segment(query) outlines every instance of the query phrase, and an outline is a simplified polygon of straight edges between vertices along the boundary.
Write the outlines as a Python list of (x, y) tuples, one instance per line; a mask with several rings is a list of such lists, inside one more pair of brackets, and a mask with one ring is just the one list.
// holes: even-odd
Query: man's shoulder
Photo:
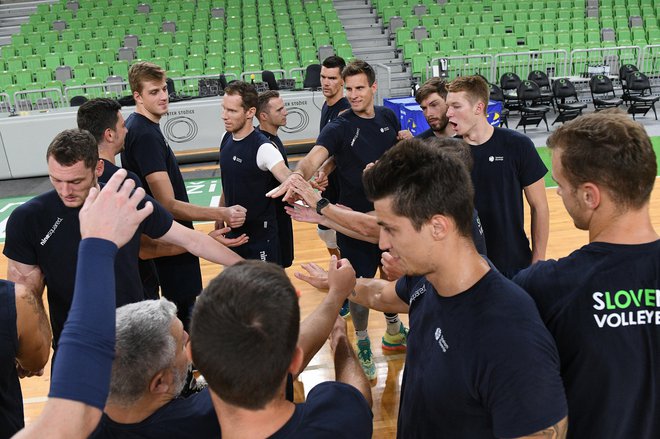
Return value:
[(532, 140), (524, 134), (512, 129), (499, 127), (494, 127), (494, 131), (493, 138), (496, 140), (504, 140), (507, 145), (530, 147), (528, 146), (534, 147)]
[(59, 197), (54, 189), (53, 189), (42, 194), (36, 196), (28, 200), (16, 208), (12, 213), (12, 215), (31, 215), (29, 214), (43, 215), (44, 211), (50, 211), (56, 209), (62, 208), (63, 206)]

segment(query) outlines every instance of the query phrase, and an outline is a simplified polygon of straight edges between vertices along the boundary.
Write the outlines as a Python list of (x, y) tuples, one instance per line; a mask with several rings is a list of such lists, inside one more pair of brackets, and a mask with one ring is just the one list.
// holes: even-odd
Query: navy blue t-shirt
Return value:
[(328, 439), (348, 438), (352, 439), (371, 438), (373, 431), (373, 415), (369, 406), (363, 395), (354, 387), (344, 383), (331, 381), (318, 384), (309, 393), (304, 403), (297, 404), (293, 415), (282, 428), (269, 438), (274, 439), (305, 439), (309, 438)]
[[(152, 259), (147, 260), (139, 259), (138, 262), (138, 267), (143, 287), (144, 295), (145, 299), (159, 299), (159, 287), (158, 278), (155, 265)], [(101, 183), (106, 183), (114, 174), (120, 168), (106, 159), (102, 159), (104, 163), (104, 169), (102, 175), (97, 179)], [(127, 171), (127, 177), (135, 181), (136, 187), (143, 187), (142, 183), (137, 175), (131, 171)]]
[(436, 137), (433, 130), (430, 128), (423, 132), (413, 137), (418, 138), (425, 139), (432, 138)]
[[(350, 108), (350, 104), (346, 98), (344, 96), (333, 105), (329, 107), (325, 101), (321, 110), (320, 125), (319, 132), (321, 132), (326, 125), (333, 120), (338, 117), (341, 112)], [(328, 176), (328, 185), (323, 192), (323, 196), (329, 200), (333, 204), (338, 202), (339, 198), (339, 181), (336, 172), (331, 172)], [(325, 230), (329, 229), (324, 226), (319, 225), (320, 229)]]
[(497, 268), (509, 278), (518, 271), (528, 266), (531, 262), (531, 251), (529, 241), (524, 230), (523, 189), (542, 178), (548, 172), (531, 140), (523, 134), (505, 128), (495, 128), (492, 137), (484, 144), (471, 146), (474, 162), (471, 174), (475, 192), (475, 205), (483, 226), (489, 257)]
[(495, 270), (491, 270), (469, 289), (453, 297), (441, 297), (425, 277), (403, 277), (396, 283), (396, 293), (409, 307), (410, 328), (402, 386), (397, 435), (401, 438), (419, 438), (442, 437), (457, 439), (518, 437), (534, 433), (555, 424), (567, 415), (566, 401), (559, 371), (559, 360), (554, 341), (542, 322), (533, 302), (525, 292)]
[[(285, 207), (288, 203), (283, 202), (281, 197), (275, 200), (276, 217), (278, 224), (279, 242), (281, 261), (281, 265), (285, 268), (291, 266), (294, 258), (294, 239), (293, 235), (292, 218), (285, 212)], [(286, 149), (278, 136), (262, 130), (257, 126), (256, 129), (272, 142), (272, 144), (276, 146), (282, 155), (286, 166), (289, 167)]]
[(561, 373), (565, 384), (569, 409), (568, 438), (649, 439), (660, 437), (660, 240), (648, 244), (627, 245), (596, 242), (588, 244), (565, 258), (538, 262), (515, 276), (514, 281), (526, 289), (535, 301), (543, 320), (556, 340), (561, 360)]
[(4, 280), (0, 280), (0, 439), (10, 438), (19, 430), (24, 427), (24, 418), (22, 394), (15, 363), (18, 350), (17, 319), (14, 284)]
[(333, 120), (338, 117), (341, 112), (345, 110), (350, 108), (350, 104), (346, 97), (341, 97), (334, 105), (330, 106), (325, 101), (321, 110), (320, 124), (319, 131), (322, 131), (325, 126)]
[(350, 109), (326, 125), (317, 139), (316, 144), (325, 147), (331, 156), (335, 156), (336, 168), (335, 172), (339, 175), (340, 189), (339, 203), (359, 212), (369, 212), (374, 210), (373, 205), (365, 196), (362, 180), (362, 174), (366, 165), (379, 159), (383, 153), (396, 144), (400, 123), (393, 111), (388, 108), (376, 106), (374, 118), (366, 119), (358, 116)]
[[(159, 124), (138, 113), (133, 113), (126, 120), (126, 126), (128, 130), (125, 141), (125, 149), (121, 154), (122, 166), (128, 170), (133, 171), (141, 180), (147, 193), (154, 196), (145, 177), (155, 172), (167, 172), (176, 200), (185, 202), (189, 201), (184, 181), (174, 154), (162, 133)], [(187, 252), (178, 255), (158, 258), (154, 258), (163, 295), (173, 301), (193, 298), (201, 292), (202, 284), (199, 258)], [(191, 221), (175, 220), (189, 229), (194, 229)]]
[[(113, 176), (115, 172), (121, 168), (117, 166), (111, 162), (105, 159), (102, 159), (104, 163), (104, 169), (102, 175), (97, 179), (101, 183), (106, 183)], [(139, 177), (134, 172), (127, 170), (127, 178), (131, 179), (135, 182), (136, 186), (134, 187), (143, 187), (142, 183)]]
[[(6, 241), (3, 253), (9, 258), (20, 263), (39, 266), (45, 278), (46, 283), (53, 336), (53, 345), (56, 346), (70, 307), (73, 295), (78, 247), (80, 240), (79, 208), (70, 208), (65, 206), (55, 191), (51, 190), (28, 201), (14, 210), (8, 219), (6, 233)], [(173, 218), (169, 212), (147, 195), (140, 205), (151, 200), (154, 206), (153, 213), (142, 222), (132, 239), (120, 249), (115, 260), (116, 286), (116, 301), (118, 306), (143, 300), (144, 296), (138, 270), (138, 259), (140, 243), (140, 235), (143, 233), (153, 238), (159, 238), (171, 229)]]
[(221, 437), (220, 428), (208, 388), (186, 398), (177, 398), (169, 402), (143, 421), (132, 424), (123, 424), (113, 421), (104, 413), (95, 432), (91, 435), (89, 439), (160, 439), (164, 438), (191, 439), (217, 439)]

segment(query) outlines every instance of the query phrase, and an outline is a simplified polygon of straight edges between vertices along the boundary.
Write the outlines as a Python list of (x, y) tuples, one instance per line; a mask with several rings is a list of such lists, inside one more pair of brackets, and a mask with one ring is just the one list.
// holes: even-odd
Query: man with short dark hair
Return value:
[[(172, 214), (178, 223), (193, 230), (192, 221), (209, 220), (224, 221), (231, 227), (239, 227), (245, 221), (245, 210), (242, 206), (222, 207), (213, 207), (199, 206), (189, 202), (184, 181), (174, 154), (161, 131), (159, 121), (168, 112), (169, 96), (167, 88), (165, 71), (157, 65), (147, 62), (137, 62), (129, 69), (129, 81), (136, 104), (136, 111), (127, 118), (126, 125), (129, 130), (121, 157), (123, 167), (136, 173), (144, 185), (146, 192), (153, 197)], [(180, 319), (184, 322), (184, 327), (188, 327), (190, 313), (196, 297), (201, 292), (202, 286), (199, 258), (187, 252), (179, 255), (156, 258), (155, 262), (163, 295), (177, 304)]]
[[(529, 137), (512, 130), (491, 126), (486, 118), (490, 92), (487, 82), (479, 75), (455, 78), (448, 86), (447, 100), (449, 125), (472, 147), (474, 166), (471, 174), (475, 192), (475, 206), (482, 221), (489, 257), (498, 270), (510, 278), (523, 268), (545, 258), (549, 229), (549, 212), (545, 189), (544, 176), (548, 171)], [(531, 251), (524, 227), (523, 193), (530, 207), (532, 247)]]
[[(286, 126), (287, 120), (287, 111), (283, 100), (277, 91), (270, 90), (259, 94), (257, 110), (255, 114), (259, 123), (255, 130), (259, 131), (275, 145), (282, 156), (285, 167), (289, 167), (286, 149), (278, 134), (279, 128)], [(276, 206), (275, 206), (278, 229), (278, 238), (280, 250), (281, 265), (285, 268), (291, 266), (294, 256), (294, 241), (292, 223), (291, 219), (285, 210), (285, 204), (280, 200), (275, 200)]]
[(302, 345), (303, 331), (300, 327), (299, 300), (295, 289), (282, 269), (272, 264), (247, 261), (225, 270), (211, 282), (200, 296), (194, 311), (189, 348), (194, 362), (209, 383), (212, 399), (224, 437), (258, 438), (271, 437), (304, 438), (330, 437), (370, 438), (372, 434), (371, 393), (370, 386), (348, 341), (345, 322), (336, 316), (342, 303), (354, 286), (354, 272), (347, 260), (338, 261), (333, 257), (330, 267), (328, 296), (315, 313), (315, 337), (323, 342), (336, 321), (331, 337), (337, 382), (324, 382), (314, 387), (308, 394), (304, 403), (295, 404), (283, 398), (287, 374), (297, 374), (305, 360)]
[[(154, 210), (151, 201), (143, 202), (145, 191), (141, 188), (136, 188), (132, 180), (126, 180), (126, 170), (118, 170), (100, 192), (95, 186), (91, 188), (79, 212), (80, 230), (79, 258), (77, 262), (75, 285), (70, 313), (67, 318), (60, 342), (60, 352), (54, 364), (50, 387), (49, 398), (38, 418), (14, 437), (24, 439), (31, 438), (78, 439), (88, 438), (98, 422), (107, 398), (114, 352), (115, 318), (115, 274), (114, 264), (118, 249), (135, 237), (136, 230)], [(111, 208), (114, 215), (107, 215)]]
[[(74, 129), (60, 132), (48, 147), (47, 154), (49, 176), (54, 189), (30, 200), (15, 209), (7, 221), (6, 241), (3, 252), (8, 259), (8, 280), (24, 284), (40, 302), (46, 285), (47, 289), (51, 324), (53, 331), (53, 347), (57, 350), (57, 343), (71, 304), (80, 231), (78, 214), (91, 189), (97, 187), (97, 179), (103, 169), (103, 161), (99, 160), (97, 142), (88, 131)], [(172, 216), (159, 203), (154, 203), (154, 212), (145, 219), (131, 240), (119, 251), (116, 261), (116, 301), (119, 306), (145, 299), (137, 268), (141, 233), (154, 238), (160, 238), (167, 243), (178, 245), (211, 261), (228, 265), (240, 261), (240, 257), (208, 235), (188, 229), (173, 221)]]
[(601, 112), (582, 116), (559, 127), (547, 140), (552, 156), (552, 175), (558, 186), (557, 191), (576, 227), (589, 232), (589, 243), (560, 260), (541, 261), (522, 271), (514, 278), (534, 299), (544, 321), (557, 342), (570, 415), (569, 438), (605, 437), (615, 439), (639, 438), (648, 439), (660, 437), (660, 379), (656, 365), (660, 364), (660, 240), (652, 224), (649, 212), (650, 197), (657, 175), (656, 156), (649, 138), (642, 125), (632, 120), (624, 112)]
[[(101, 98), (95, 98), (86, 102), (78, 108), (77, 117), (77, 124), (79, 129), (89, 131), (97, 141), (99, 157), (104, 163), (103, 172), (97, 180), (101, 183), (106, 183), (119, 168), (116, 164), (116, 155), (123, 151), (125, 138), (128, 131), (121, 110), (121, 106), (115, 99)], [(138, 264), (144, 292), (146, 298), (157, 298), (159, 293), (159, 284), (155, 265), (152, 259), (139, 259)], [(128, 170), (128, 177), (136, 182), (136, 187), (143, 187), (139, 176)], [(142, 237), (144, 245), (144, 240), (149, 237)]]
[[(311, 151), (299, 162), (296, 170), (292, 172), (278, 189), (268, 195), (274, 197), (285, 196), (285, 200), (291, 197), (295, 180), (309, 180), (319, 168), (330, 156), (334, 157), (340, 184), (339, 203), (359, 212), (365, 213), (373, 211), (373, 204), (365, 197), (362, 182), (362, 173), (367, 164), (377, 161), (384, 152), (393, 146), (404, 132), (400, 130), (399, 120), (392, 110), (373, 104), (377, 87), (375, 72), (369, 64), (360, 60), (354, 60), (341, 71), (351, 108), (332, 121), (323, 129)], [(380, 266), (381, 253), (377, 245), (338, 233), (338, 243), (342, 253), (351, 263), (360, 277), (373, 277)], [(369, 310), (355, 303), (350, 303), (350, 310), (357, 336), (358, 354), (366, 374), (371, 379), (375, 379), (376, 372), (372, 357), (371, 345), (367, 330)], [(396, 314), (386, 314), (387, 328), (382, 341), (383, 349), (393, 351), (405, 351), (407, 330)], [(330, 201), (326, 199), (316, 206), (319, 210)]]
[[(278, 213), (282, 208), (280, 201), (269, 198), (265, 194), (284, 180), (290, 171), (282, 152), (261, 131), (255, 130), (252, 121), (259, 105), (259, 98), (254, 86), (242, 81), (235, 81), (226, 86), (222, 104), (222, 118), (226, 131), (222, 139), (219, 158), (222, 184), (221, 206), (239, 204), (248, 210), (245, 223), (228, 234), (231, 237), (241, 234), (249, 236), (249, 241), (234, 250), (246, 259), (254, 259), (273, 262), (285, 266), (289, 266), (293, 257), (293, 243), (285, 241), (291, 239), (293, 235), (279, 229)], [(278, 102), (277, 124), (282, 124), (282, 118), (286, 115), (283, 102)]]
[[(373, 200), (380, 229), (380, 247), (396, 256), (407, 275), (395, 282), (376, 279), (358, 279), (356, 287), (349, 299), (383, 312), (409, 312), (410, 330), (402, 385), (397, 434), (399, 438), (445, 437), (455, 439), (540, 437), (549, 438), (564, 438), (566, 427), (566, 401), (559, 373), (559, 358), (552, 338), (540, 319), (533, 302), (523, 290), (500, 274), (476, 250), (472, 240), (473, 192), (468, 171), (458, 158), (420, 139), (410, 139), (401, 142), (384, 154), (376, 164), (364, 173), (364, 186), (369, 199)], [(310, 274), (297, 276), (317, 287), (327, 288), (326, 272), (313, 264), (303, 266)]]
[(447, 93), (446, 82), (442, 79), (434, 77), (427, 80), (415, 93), (415, 99), (422, 109), (425, 118), (430, 128), (414, 137), (424, 138), (423, 139), (435, 137), (453, 137), (455, 133), (448, 123), (447, 112), (448, 107), (446, 103)]

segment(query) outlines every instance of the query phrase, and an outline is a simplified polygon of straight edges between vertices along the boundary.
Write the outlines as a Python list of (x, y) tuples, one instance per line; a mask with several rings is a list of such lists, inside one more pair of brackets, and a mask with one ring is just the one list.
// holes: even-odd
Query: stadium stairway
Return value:
[[(410, 72), (406, 71), (402, 60), (393, 43), (388, 39), (388, 34), (383, 31), (383, 27), (374, 7), (369, 0), (334, 0), (333, 2), (339, 18), (343, 25), (348, 39), (353, 49), (353, 53), (356, 58), (362, 59), (372, 64), (382, 64), (390, 68), (391, 80), (389, 91), (384, 89), (385, 84), (379, 84), (380, 91), (386, 96), (410, 96), (411, 84), (411, 77)], [(376, 73), (382, 73), (377, 68)]]

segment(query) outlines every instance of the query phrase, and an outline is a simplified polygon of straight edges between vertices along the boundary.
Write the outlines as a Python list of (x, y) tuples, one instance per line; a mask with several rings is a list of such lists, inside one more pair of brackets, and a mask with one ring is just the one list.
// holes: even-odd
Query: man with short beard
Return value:
[(415, 99), (422, 109), (424, 116), (430, 127), (430, 128), (414, 137), (425, 139), (434, 137), (453, 137), (455, 133), (448, 124), (449, 121), (446, 114), (448, 107), (446, 102), (447, 94), (447, 90), (445, 81), (436, 77), (428, 79), (415, 93)]

